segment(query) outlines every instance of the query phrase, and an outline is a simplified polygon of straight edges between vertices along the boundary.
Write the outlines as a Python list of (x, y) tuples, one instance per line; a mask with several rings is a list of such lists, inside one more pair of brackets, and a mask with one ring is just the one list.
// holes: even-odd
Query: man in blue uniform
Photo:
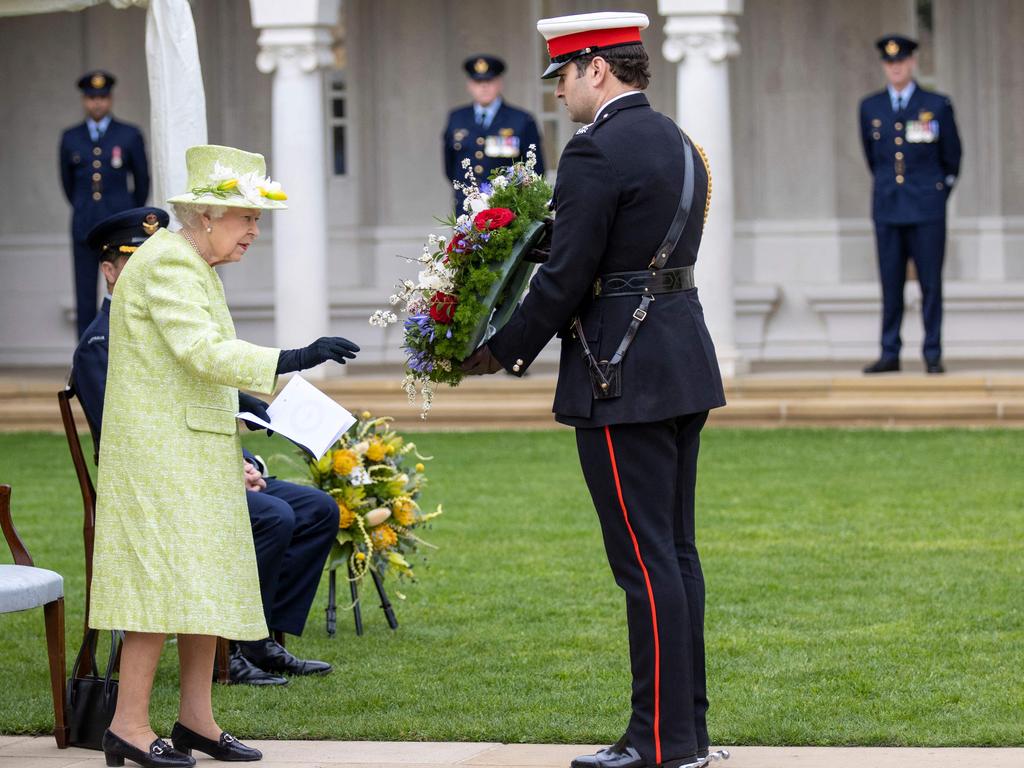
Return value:
[(924, 330), (923, 354), (926, 372), (933, 374), (945, 372), (941, 357), (942, 279), (946, 234), (946, 203), (960, 171), (961, 145), (949, 97), (924, 90), (914, 80), (916, 41), (896, 35), (877, 40), (888, 82), (886, 89), (865, 98), (860, 105), (860, 130), (867, 163), (873, 177), (873, 218), (875, 224), (882, 294), (881, 356), (863, 370), (868, 374), (899, 371), (907, 260), (913, 258), (921, 287)]
[(695, 484), (700, 433), (711, 409), (725, 404), (719, 367), (694, 283), (694, 269), (709, 201), (709, 175), (703, 152), (667, 117), (652, 110), (643, 91), (649, 83), (649, 63), (639, 32), (649, 24), (644, 14), (605, 12), (541, 20), (537, 26), (546, 39), (552, 62), (544, 76), (558, 78), (556, 92), (574, 121), (586, 124), (566, 146), (560, 160), (554, 194), (555, 217), (548, 261), (540, 266), (522, 303), (507, 323), (462, 365), (469, 373), (489, 373), (503, 368), (520, 377), (557, 332), (563, 341), (554, 406), (557, 421), (575, 427), (580, 464), (601, 524), (607, 556), (616, 582), (625, 591), (632, 678), (632, 714), (625, 734), (615, 746), (573, 760), (573, 768), (681, 768), (705, 765), (710, 760), (703, 636), (705, 589), (695, 538)]
[[(64, 193), (73, 210), (71, 228), (74, 262), (74, 275), (78, 338), (82, 335), (97, 314), (98, 257), (86, 244), (86, 235), (99, 221), (119, 211), (144, 205), (149, 192), (150, 181), (143, 136), (136, 126), (116, 120), (112, 115), (112, 90), (116, 79), (108, 72), (97, 70), (84, 74), (78, 82), (86, 117), (85, 121), (64, 131), (60, 142), (59, 163)], [(132, 189), (128, 184), (129, 174), (132, 178)]]
[[(463, 65), (468, 77), (467, 86), (474, 103), (450, 111), (443, 138), (444, 172), (449, 181), (466, 182), (463, 160), (469, 160), (470, 169), (478, 185), (486, 181), (492, 170), (525, 159), (530, 146), (535, 144), (537, 159), (535, 169), (538, 174), (544, 174), (543, 158), (540, 135), (535, 121), (530, 113), (505, 104), (502, 98), (504, 63), (500, 58), (488, 55), (480, 55), (467, 58)], [(464, 197), (457, 190), (455, 196), (456, 208), (460, 210)]]
[[(243, 450), (247, 501), (257, 559), (262, 601), (269, 629), (301, 636), (328, 555), (338, 528), (339, 508), (331, 496), (317, 489), (286, 482), (270, 477), (261, 458)], [(110, 302), (117, 278), (132, 253), (156, 230), (168, 225), (168, 214), (157, 207), (130, 209), (102, 220), (87, 235), (87, 245), (97, 253), (108, 290), (101, 309), (80, 340), (74, 354), (72, 379), (96, 442), (100, 440), (107, 369)], [(234, 643), (229, 663), (230, 682), (257, 685), (284, 685), (288, 680), (281, 675), (326, 674), (332, 666), (322, 661), (298, 659), (270, 637), (258, 641)], [(248, 394), (239, 393), (240, 408), (268, 419), (265, 403)]]

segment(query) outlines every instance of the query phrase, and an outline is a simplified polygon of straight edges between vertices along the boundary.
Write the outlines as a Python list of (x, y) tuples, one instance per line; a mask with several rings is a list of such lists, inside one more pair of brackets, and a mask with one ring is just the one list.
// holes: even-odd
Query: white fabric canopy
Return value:
[(204, 90), (194, 22), (188, 0), (150, 0), (147, 17), (146, 44), (151, 113), (151, 166), (153, 185), (153, 199), (156, 205), (164, 206), (168, 198), (186, 191), (185, 151), (188, 147), (207, 143), (207, 121)]
[(145, 7), (150, 0), (0, 0), (0, 16), (11, 16), (37, 14), (64, 11), (79, 11), (94, 6), (108, 3), (117, 8), (125, 8), (133, 6)]
[(0, 0), (0, 17), (67, 11), (77, 11), (108, 3), (116, 8), (148, 7), (146, 30), (146, 49), (151, 111), (151, 173), (153, 180), (153, 202), (162, 207), (169, 197), (185, 191), (187, 176), (184, 159), (185, 149), (194, 145), (207, 143), (207, 128), (204, 90), (194, 22), (188, 0)]

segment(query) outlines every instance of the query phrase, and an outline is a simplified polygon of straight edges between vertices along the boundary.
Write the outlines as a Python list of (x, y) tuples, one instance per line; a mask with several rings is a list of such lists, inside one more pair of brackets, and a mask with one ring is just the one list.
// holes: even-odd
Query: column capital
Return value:
[(670, 62), (677, 63), (692, 55), (702, 55), (714, 63), (720, 63), (729, 58), (738, 56), (740, 52), (736, 22), (731, 18), (719, 16), (693, 16), (689, 17), (669, 17), (664, 28), (665, 40), (662, 46), (662, 54)]
[(665, 32), (666, 38), (661, 52), (669, 62), (677, 63), (692, 54), (702, 54), (712, 62), (719, 63), (740, 53), (740, 47), (737, 38), (736, 18), (743, 12), (743, 0), (658, 0), (659, 13), (666, 17)]
[(250, 0), (253, 26), (260, 31), (258, 43), (260, 49), (256, 61), (258, 71), (270, 74), (286, 62), (292, 63), (300, 70), (307, 73), (330, 66), (333, 62), (332, 43), (332, 28), (338, 23), (341, 0), (290, 0), (287, 4), (276, 0)]
[(332, 49), (333, 39), (331, 33), (325, 29), (264, 29), (258, 37), (259, 52), (256, 58), (257, 69), (264, 74), (272, 73), (286, 62), (293, 62), (302, 72), (309, 73), (331, 66), (335, 60)]

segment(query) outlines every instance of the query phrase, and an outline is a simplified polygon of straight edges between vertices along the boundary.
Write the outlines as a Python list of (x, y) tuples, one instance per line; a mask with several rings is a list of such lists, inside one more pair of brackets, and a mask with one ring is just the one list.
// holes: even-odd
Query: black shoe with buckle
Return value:
[(244, 656), (239, 649), (235, 647), (229, 658), (229, 683), (262, 686), (271, 686), (286, 685), (289, 681), (282, 676), (274, 675), (264, 671), (255, 665)]
[(207, 738), (176, 722), (172, 730), (171, 738), (175, 748), (186, 755), (191, 755), (193, 750), (200, 751), (219, 761), (236, 762), (248, 762), (261, 760), (263, 756), (259, 750), (248, 746), (240, 742), (228, 732), (222, 732), (217, 741)]
[(251, 662), (265, 672), (295, 675), (321, 675), (329, 673), (333, 668), (329, 663), (316, 660), (305, 660), (299, 659), (290, 653), (272, 638), (268, 637), (258, 641), (239, 641), (237, 645), (242, 654)]
[(898, 372), (900, 369), (900, 362), (898, 358), (881, 358), (863, 369), (863, 373), (868, 374), (872, 374), (890, 372)]
[(178, 751), (161, 739), (156, 739), (150, 744), (148, 752), (144, 752), (107, 729), (102, 739), (101, 747), (108, 767), (115, 768), (123, 766), (126, 759), (130, 760), (145, 768), (189, 768), (197, 762), (190, 756)]

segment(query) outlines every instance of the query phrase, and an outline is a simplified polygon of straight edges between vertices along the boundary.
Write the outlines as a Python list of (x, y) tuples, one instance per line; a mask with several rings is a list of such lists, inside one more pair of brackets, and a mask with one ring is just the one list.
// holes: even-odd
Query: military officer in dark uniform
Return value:
[(703, 629), (704, 582), (695, 541), (695, 484), (700, 434), (710, 410), (726, 403), (718, 364), (692, 275), (709, 201), (709, 173), (703, 153), (669, 118), (652, 110), (643, 91), (649, 83), (649, 62), (639, 34), (649, 23), (644, 14), (607, 12), (542, 20), (537, 26), (547, 40), (551, 63), (544, 77), (558, 77), (556, 92), (574, 121), (585, 123), (561, 154), (554, 194), (555, 215), (549, 260), (539, 268), (522, 303), (509, 321), (462, 365), (470, 373), (490, 373), (502, 368), (521, 377), (555, 333), (563, 337), (554, 411), (559, 422), (575, 427), (580, 463), (600, 521), (607, 554), (616, 582), (625, 592), (632, 675), (632, 715), (622, 739), (612, 747), (573, 760), (574, 768), (696, 767), (709, 761)]
[(916, 41), (896, 35), (877, 40), (888, 82), (886, 89), (865, 98), (860, 105), (860, 128), (867, 164), (873, 176), (873, 218), (875, 224), (882, 294), (881, 357), (863, 370), (868, 374), (900, 370), (901, 331), (907, 260), (913, 258), (921, 287), (924, 330), (923, 357), (927, 373), (944, 373), (941, 355), (942, 279), (946, 234), (946, 203), (960, 171), (961, 146), (950, 98), (921, 88), (914, 80)]
[[(143, 137), (137, 126), (115, 120), (111, 113), (114, 76), (102, 70), (85, 73), (78, 82), (86, 117), (85, 121), (64, 131), (60, 142), (59, 161), (64, 192), (73, 209), (71, 228), (74, 256), (74, 273), (78, 337), (82, 335), (96, 315), (98, 266), (96, 253), (86, 245), (86, 235), (99, 221), (119, 211), (144, 205), (149, 192), (150, 181)], [(129, 174), (132, 178), (132, 189), (128, 183)]]
[[(331, 496), (319, 490), (270, 477), (261, 458), (244, 450), (246, 496), (256, 552), (262, 600), (268, 628), (301, 636), (320, 578), (338, 528), (339, 508)], [(100, 440), (108, 360), (110, 303), (117, 278), (132, 253), (157, 229), (168, 226), (168, 213), (158, 208), (146, 207), (124, 211), (100, 221), (87, 235), (87, 245), (97, 253), (108, 289), (101, 310), (83, 335), (74, 353), (72, 379), (96, 442)], [(257, 685), (286, 685), (285, 675), (325, 674), (331, 670), (331, 665), (322, 661), (298, 659), (270, 637), (263, 640), (233, 643), (229, 666), (230, 682)], [(265, 403), (248, 394), (239, 393), (240, 408), (268, 419)]]
[[(468, 77), (467, 86), (474, 103), (450, 111), (443, 137), (444, 171), (448, 181), (466, 182), (463, 160), (467, 160), (478, 185), (486, 181), (492, 170), (525, 159), (530, 146), (535, 144), (537, 160), (535, 171), (543, 175), (544, 169), (540, 135), (535, 121), (530, 113), (505, 104), (502, 98), (504, 63), (500, 58), (488, 55), (470, 56), (463, 65)], [(457, 209), (461, 207), (463, 196), (456, 190), (455, 198)]]

